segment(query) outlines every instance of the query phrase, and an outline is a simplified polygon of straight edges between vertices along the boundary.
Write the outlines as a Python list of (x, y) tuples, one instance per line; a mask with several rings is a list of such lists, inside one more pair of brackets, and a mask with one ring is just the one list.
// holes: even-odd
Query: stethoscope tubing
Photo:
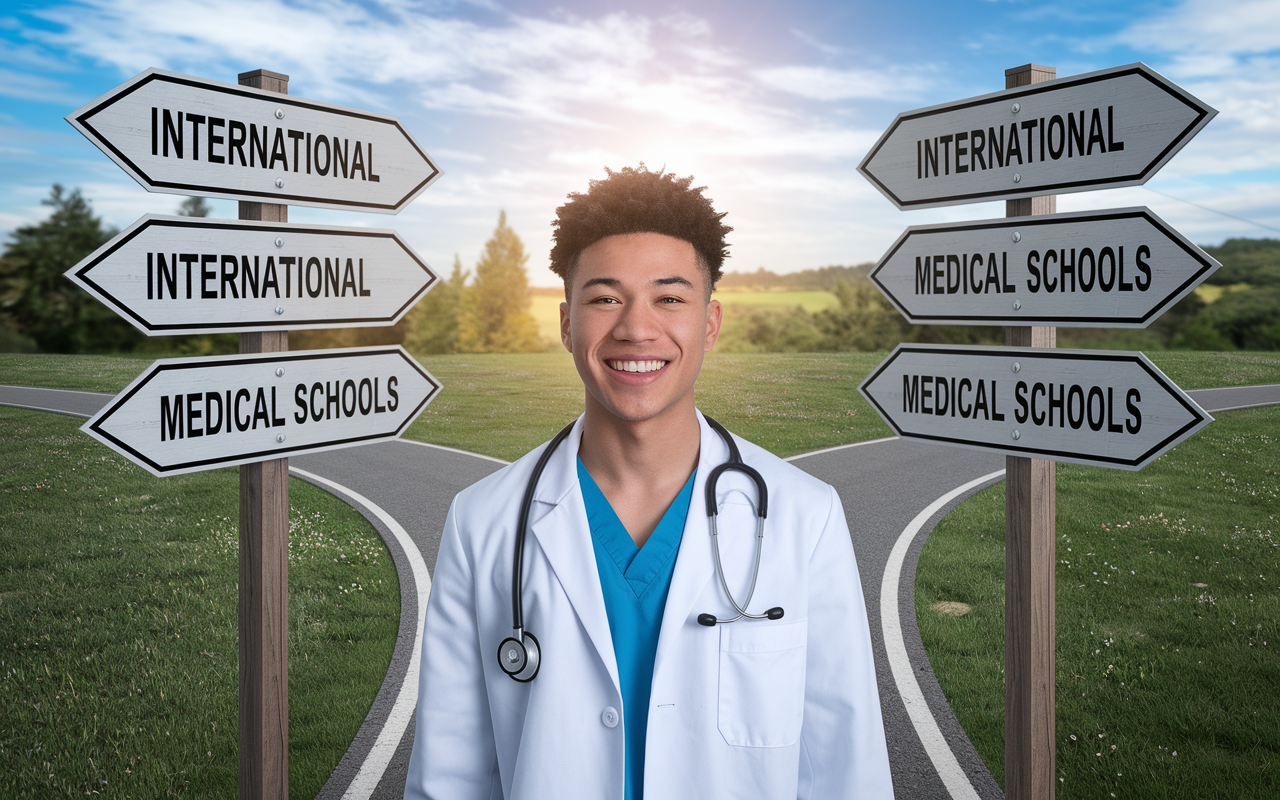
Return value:
[[(720, 619), (710, 614), (700, 614), (697, 621), (706, 627), (745, 619), (780, 619), (784, 610), (777, 606), (760, 615), (747, 612), (757, 584), (763, 548), (763, 529), (767, 511), (767, 486), (759, 472), (743, 462), (737, 444), (727, 430), (713, 419), (703, 414), (703, 418), (723, 440), (730, 451), (729, 460), (713, 469), (707, 479), (705, 497), (715, 564), (722, 588), (737, 614), (736, 618)], [(745, 602), (739, 605), (729, 588), (723, 567), (718, 541), (716, 487), (719, 477), (726, 471), (738, 471), (749, 477), (756, 486), (758, 497), (755, 551), (751, 583)], [(499, 661), (504, 671), (518, 682), (529, 682), (536, 676), (540, 665), (540, 646), (535, 637), (524, 629), (522, 598), (523, 558), (530, 511), (537, 484), (554, 451), (573, 429), (576, 421), (567, 425), (557, 433), (539, 456), (525, 490), (518, 519), (512, 575), (512, 600), (513, 636), (503, 641), (499, 648)], [(508, 649), (508, 664), (503, 659), (503, 650)]]

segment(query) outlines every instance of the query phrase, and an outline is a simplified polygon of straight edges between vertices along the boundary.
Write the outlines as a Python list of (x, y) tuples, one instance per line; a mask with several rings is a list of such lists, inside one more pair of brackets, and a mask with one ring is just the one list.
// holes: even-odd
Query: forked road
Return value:
[[(895, 789), (902, 798), (998, 798), (1002, 793), (961, 730), (936, 683), (920, 641), (914, 611), (914, 574), (919, 552), (929, 531), (946, 512), (977, 490), (1003, 479), (1004, 457), (893, 438), (831, 449), (789, 459), (798, 467), (837, 487), (843, 501), (855, 547), (870, 623)], [(326, 798), (400, 798), (413, 734), (413, 712), (416, 699), (417, 647), (421, 616), (449, 503), (456, 492), (501, 467), (504, 461), (403, 440), (289, 459), (293, 474), (322, 486), (358, 508), (378, 529), (392, 553), (402, 585), (401, 631), (386, 679), (361, 730), (320, 796)], [(86, 417), (106, 402), (108, 395), (0, 386), (0, 403)], [(1209, 412), (1280, 403), (1280, 385), (1189, 391)]]

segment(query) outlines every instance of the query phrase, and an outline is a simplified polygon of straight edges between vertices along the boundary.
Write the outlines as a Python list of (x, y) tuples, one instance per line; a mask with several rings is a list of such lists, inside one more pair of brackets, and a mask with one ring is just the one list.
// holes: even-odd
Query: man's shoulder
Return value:
[(455, 507), (461, 509), (491, 509), (496, 505), (507, 503), (515, 504), (521, 500), (529, 477), (538, 456), (546, 446), (545, 443), (535, 448), (524, 456), (477, 481), (459, 492), (455, 499)]
[(827, 496), (833, 491), (833, 487), (764, 448), (735, 434), (734, 438), (738, 443), (744, 462), (761, 472), (767, 482), (781, 482), (786, 484), (789, 491), (812, 492), (820, 496)]

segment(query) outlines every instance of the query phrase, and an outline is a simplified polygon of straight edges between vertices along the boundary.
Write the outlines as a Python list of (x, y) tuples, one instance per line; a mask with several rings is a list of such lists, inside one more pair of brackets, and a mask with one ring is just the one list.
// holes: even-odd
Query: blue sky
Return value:
[[(707, 0), (697, 3), (281, 0), (91, 0), (41, 3), (8, 0), (0, 21), (0, 234), (44, 217), (43, 199), (54, 182), (80, 187), (109, 224), (122, 228), (146, 213), (172, 213), (182, 198), (146, 192), (65, 122), (62, 117), (150, 66), (232, 82), (241, 71), (264, 68), (291, 75), (290, 94), (396, 115), (445, 170), (445, 176), (398, 216), (292, 207), (291, 221), (397, 228), (430, 263), (446, 271), (456, 252), (471, 267), (502, 208), (530, 251), (530, 277), (536, 285), (555, 285), (546, 267), (554, 208), (604, 170), (642, 162), (696, 178), (734, 226), (728, 269), (779, 271), (876, 260), (907, 225), (1002, 216), (1002, 205), (982, 204), (927, 211), (898, 212), (856, 172), (856, 165), (897, 112), (1003, 89), (1003, 69), (1031, 62), (1056, 66), (1061, 77), (1142, 60), (1219, 110), (1218, 118), (1144, 187), (1059, 196), (1062, 212), (1146, 204), (1198, 244), (1216, 244), (1235, 236), (1280, 238), (1280, 6), (1276, 0), (1158, 0), (1138, 2), (960, 0), (917, 2)], [(234, 203), (214, 200), (215, 216), (235, 217)]]

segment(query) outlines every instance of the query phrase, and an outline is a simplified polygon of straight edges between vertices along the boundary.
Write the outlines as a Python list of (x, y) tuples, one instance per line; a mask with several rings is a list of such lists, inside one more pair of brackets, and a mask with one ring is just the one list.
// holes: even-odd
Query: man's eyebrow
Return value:
[[(622, 287), (622, 283), (619, 279), (607, 277), (596, 277), (585, 282), (581, 288), (584, 289), (597, 285), (602, 285), (617, 289)], [(691, 289), (695, 288), (689, 280), (680, 276), (673, 276), (655, 279), (652, 283), (659, 286), (678, 285), (686, 287)]]

